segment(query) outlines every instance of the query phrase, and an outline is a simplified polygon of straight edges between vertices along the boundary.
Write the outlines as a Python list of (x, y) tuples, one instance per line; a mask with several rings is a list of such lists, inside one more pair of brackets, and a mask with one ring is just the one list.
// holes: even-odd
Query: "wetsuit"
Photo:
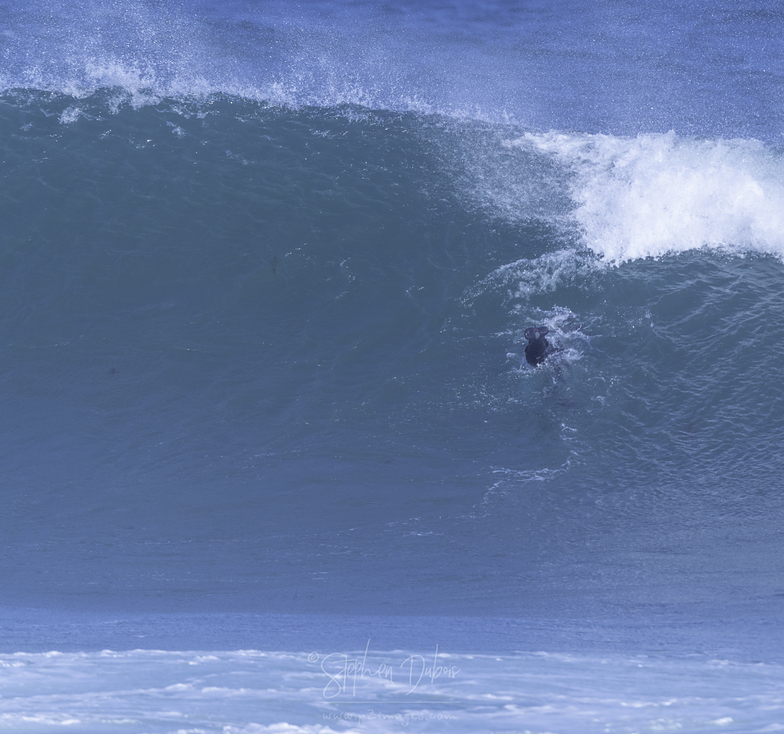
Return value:
[(525, 336), (528, 340), (528, 344), (525, 348), (525, 356), (526, 360), (530, 365), (535, 366), (543, 363), (547, 355), (547, 351), (549, 344), (544, 335), (550, 330), (546, 327), (529, 327), (525, 332)]

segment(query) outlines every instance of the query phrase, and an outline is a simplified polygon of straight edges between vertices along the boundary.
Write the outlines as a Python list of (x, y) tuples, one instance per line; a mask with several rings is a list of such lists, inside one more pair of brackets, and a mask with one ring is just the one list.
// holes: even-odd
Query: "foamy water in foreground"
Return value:
[(366, 732), (477, 732), (630, 732), (679, 731), (770, 732), (784, 729), (784, 702), (781, 695), (784, 672), (779, 664), (740, 664), (724, 660), (531, 653), (496, 656), (449, 654), (436, 648), (428, 651), (373, 651), (368, 643), (367, 650), (285, 653), (251, 651), (221, 652), (172, 652), (141, 650), (123, 652), (15, 654), (0, 657), (0, 726), (13, 731), (59, 732), (65, 727), (84, 732)]

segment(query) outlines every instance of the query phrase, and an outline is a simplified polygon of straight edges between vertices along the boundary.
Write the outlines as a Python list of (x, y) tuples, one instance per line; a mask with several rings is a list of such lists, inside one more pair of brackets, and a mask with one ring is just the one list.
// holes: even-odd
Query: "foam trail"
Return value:
[(698, 140), (682, 138), (673, 133), (641, 135), (633, 139), (603, 135), (572, 135), (553, 132), (545, 134), (528, 134), (505, 145), (511, 148), (531, 148), (553, 156), (572, 171), (571, 193), (575, 206), (573, 216), (582, 232), (585, 245), (607, 261), (615, 263), (705, 247), (717, 248), (738, 254), (760, 252), (784, 257), (784, 161), (781, 154), (755, 140)]

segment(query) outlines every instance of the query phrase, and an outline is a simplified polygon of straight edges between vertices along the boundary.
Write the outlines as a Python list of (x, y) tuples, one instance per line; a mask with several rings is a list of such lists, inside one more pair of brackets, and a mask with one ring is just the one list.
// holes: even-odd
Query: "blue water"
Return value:
[[(783, 728), (782, 564), (784, 361), (784, 10), (775, 2), (422, 3), (105, 2), (0, 4), (0, 311), (1, 381), (0, 729), (50, 731), (67, 724), (88, 731), (441, 731), (445, 720), (454, 731), (774, 731)], [(315, 663), (356, 659), (369, 649), (374, 663), (359, 674), (360, 700), (326, 701), (329, 673)], [(416, 704), (403, 688), (404, 660), (457, 660)], [(547, 324), (556, 354), (535, 370), (523, 363), (524, 329)]]

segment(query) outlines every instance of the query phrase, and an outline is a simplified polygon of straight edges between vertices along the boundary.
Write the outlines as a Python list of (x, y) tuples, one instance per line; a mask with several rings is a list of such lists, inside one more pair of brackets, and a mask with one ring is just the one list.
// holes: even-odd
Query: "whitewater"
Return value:
[[(159, 732), (772, 732), (784, 729), (781, 561), (784, 459), (784, 189), (782, 8), (776, 2), (406, 2), (77, 2), (36, 3), (0, 3), (0, 350), (0, 538), (0, 728), (10, 731)], [(540, 368), (524, 364), (524, 330), (544, 324), (554, 352)]]

